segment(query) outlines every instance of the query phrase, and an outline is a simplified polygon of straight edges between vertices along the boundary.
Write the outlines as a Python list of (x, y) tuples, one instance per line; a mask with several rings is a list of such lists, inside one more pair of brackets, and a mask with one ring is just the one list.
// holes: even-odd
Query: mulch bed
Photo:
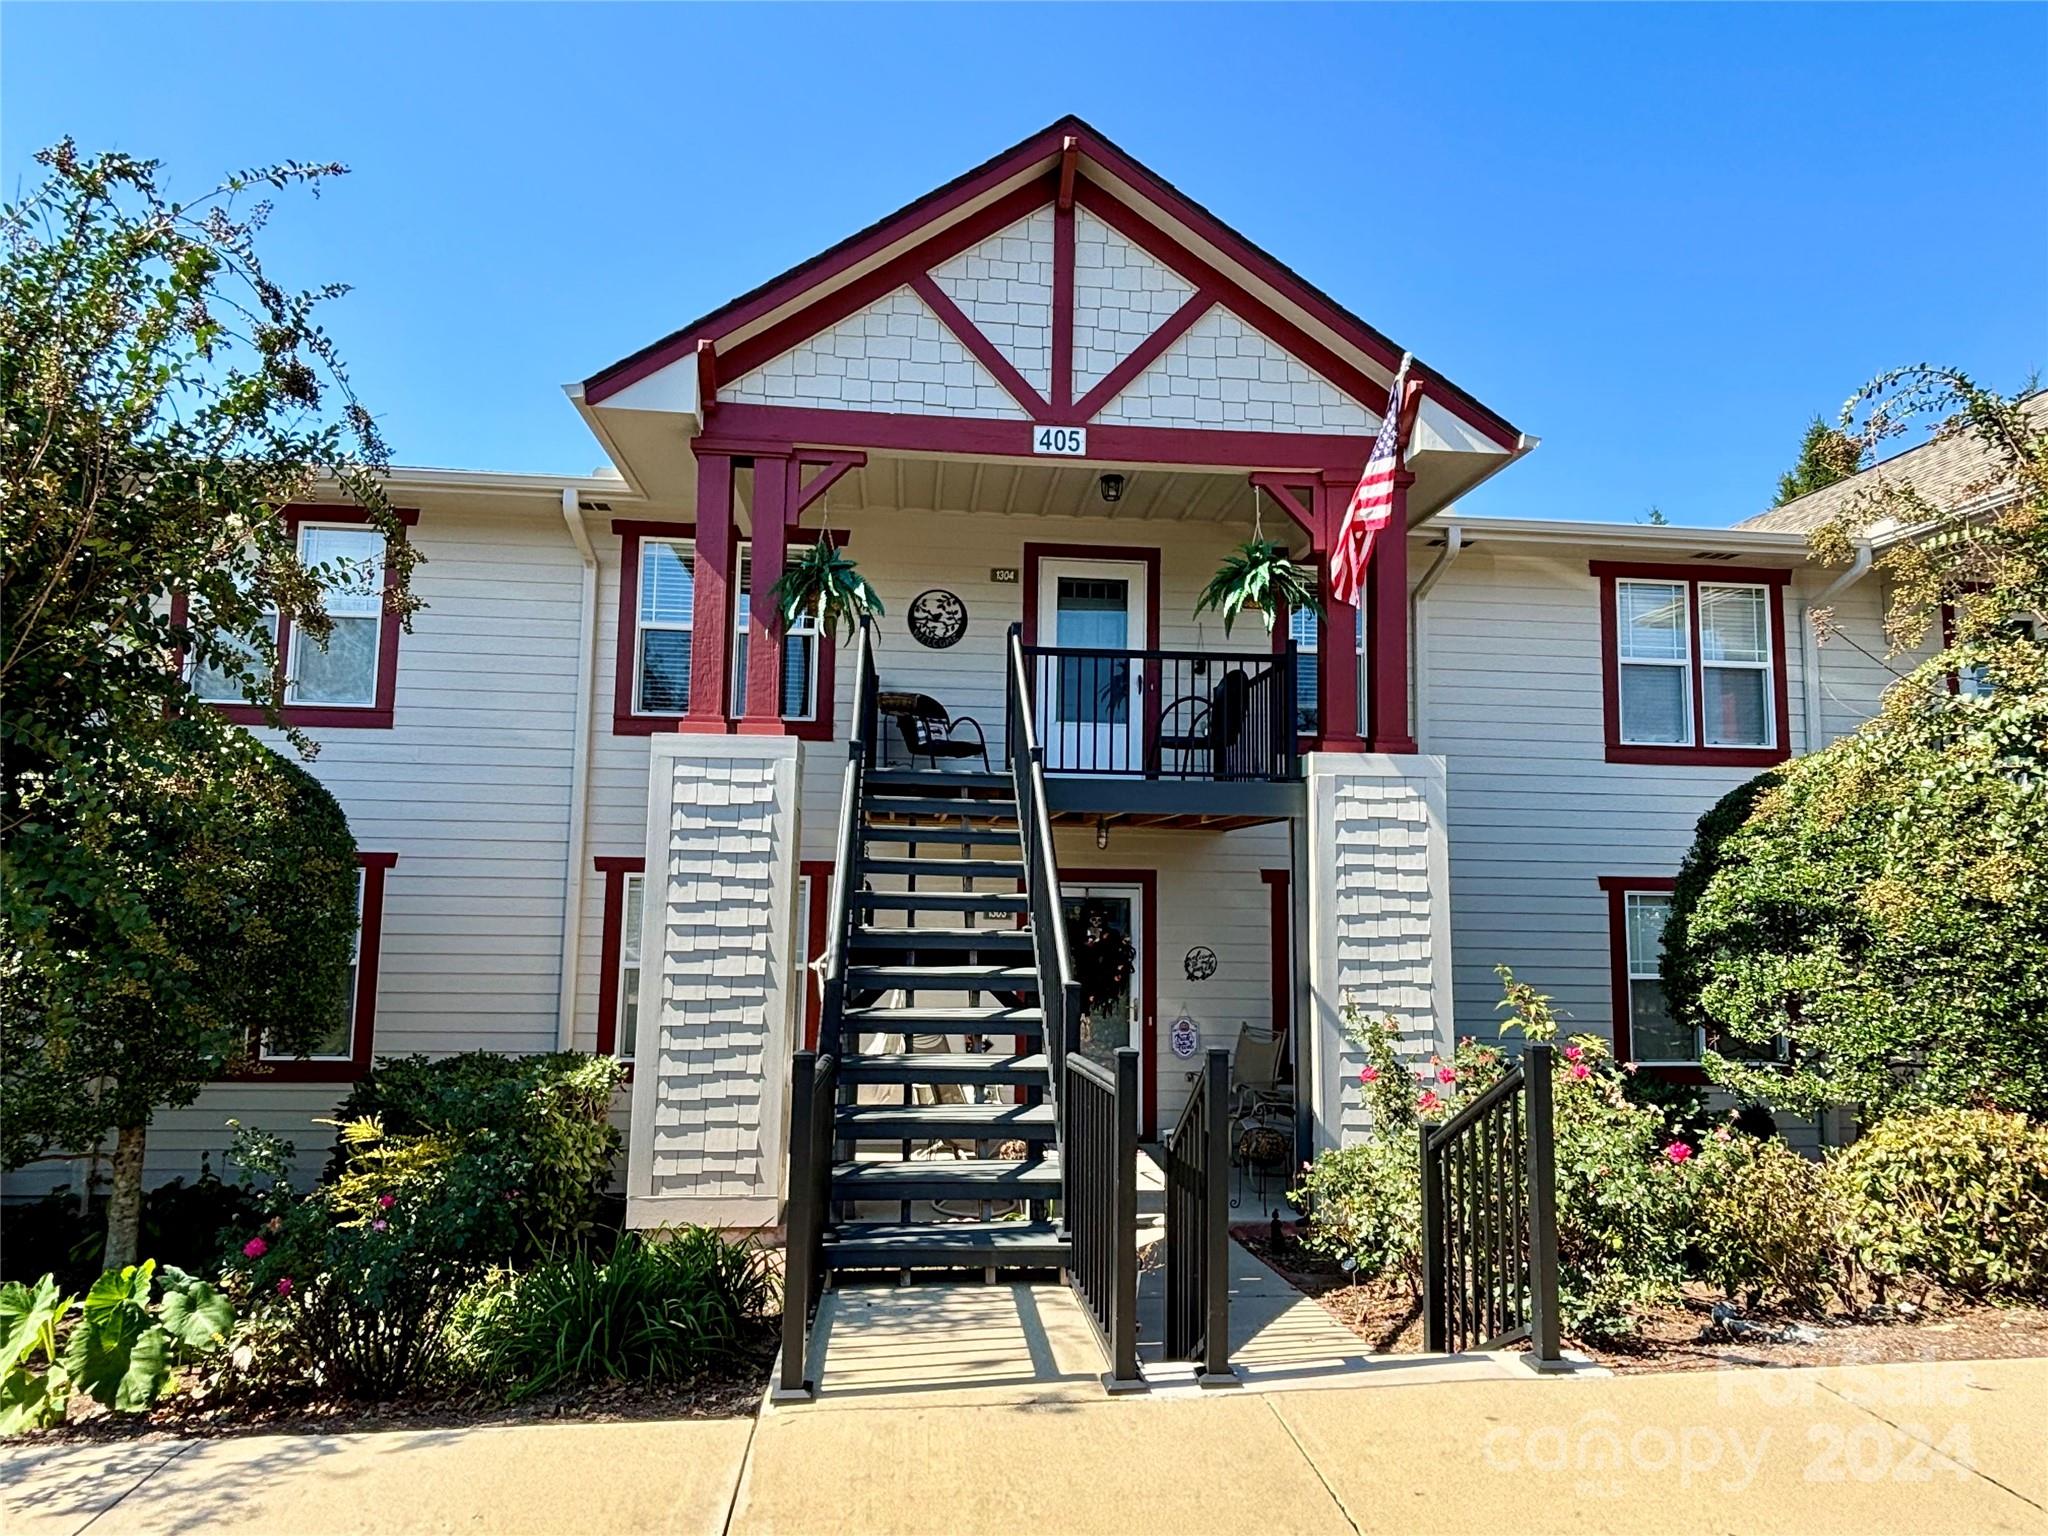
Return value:
[(340, 1434), (390, 1430), (463, 1428), (554, 1423), (730, 1418), (753, 1415), (759, 1405), (775, 1350), (775, 1335), (769, 1330), (744, 1363), (725, 1372), (682, 1383), (602, 1383), (543, 1394), (511, 1404), (483, 1392), (372, 1403), (281, 1392), (209, 1404), (171, 1395), (147, 1415), (112, 1414), (88, 1403), (67, 1423), (26, 1438), (28, 1443), (159, 1441), (286, 1433)]
[[(1816, 1319), (1765, 1312), (1745, 1315), (1743, 1320), (1775, 1333), (1797, 1326), (1812, 1330), (1813, 1339), (1716, 1338), (1712, 1313), (1719, 1296), (1705, 1287), (1692, 1287), (1679, 1303), (1644, 1315), (1640, 1336), (1624, 1344), (1568, 1338), (1566, 1343), (1619, 1374), (1710, 1369), (1739, 1365), (1776, 1367), (2048, 1357), (2048, 1309), (1931, 1301), (1923, 1307), (1903, 1305), (1883, 1316), (1834, 1314)], [(1357, 1284), (1333, 1261), (1304, 1249), (1288, 1226), (1276, 1251), (1267, 1225), (1232, 1228), (1232, 1236), (1288, 1282), (1320, 1304), (1378, 1354), (1420, 1353), (1423, 1348), (1420, 1305), (1403, 1280), (1389, 1276)]]

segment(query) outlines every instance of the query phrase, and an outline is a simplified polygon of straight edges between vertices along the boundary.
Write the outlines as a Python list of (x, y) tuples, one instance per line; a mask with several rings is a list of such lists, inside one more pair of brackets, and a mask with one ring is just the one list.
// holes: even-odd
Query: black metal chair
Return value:
[[(943, 703), (923, 694), (884, 692), (877, 697), (878, 712), (895, 718), (905, 748), (913, 760), (924, 757), (935, 769), (941, 759), (956, 761), (980, 756), (985, 772), (993, 772), (984, 729), (973, 717), (952, 718)], [(975, 740), (955, 739), (954, 734), (960, 727), (973, 727)]]
[[(1248, 714), (1250, 683), (1242, 669), (1226, 670), (1207, 695), (1187, 695), (1172, 702), (1162, 713), (1158, 748), (1163, 762), (1165, 752), (1176, 752), (1180, 757), (1176, 778), (1201, 777), (1201, 755), (1208, 754), (1208, 778), (1221, 779), (1244, 776), (1233, 769), (1232, 754), (1238, 756)], [(1185, 714), (1184, 723), (1176, 727), (1176, 715)]]

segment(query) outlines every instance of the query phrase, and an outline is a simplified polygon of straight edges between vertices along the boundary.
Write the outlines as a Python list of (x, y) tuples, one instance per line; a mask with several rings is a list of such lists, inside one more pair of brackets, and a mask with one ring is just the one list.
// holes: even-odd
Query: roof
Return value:
[[(1998, 474), (2000, 467), (1996, 454), (1973, 432), (1965, 429), (1944, 434), (1885, 460), (1846, 479), (1736, 524), (1741, 529), (1808, 532), (1826, 525), (1852, 509), (1859, 495), (1884, 483), (1907, 487), (1944, 512), (1953, 510), (1978, 487)], [(2021, 403), (2029, 421), (2036, 429), (2048, 429), (2048, 390)]]

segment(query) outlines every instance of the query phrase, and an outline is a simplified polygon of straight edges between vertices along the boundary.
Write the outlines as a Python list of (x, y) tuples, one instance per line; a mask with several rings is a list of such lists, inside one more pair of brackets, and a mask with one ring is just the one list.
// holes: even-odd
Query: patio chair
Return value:
[[(878, 695), (877, 711), (895, 719), (905, 747), (912, 760), (924, 758), (936, 769), (941, 758), (951, 761), (981, 757), (985, 772), (993, 772), (984, 729), (973, 717), (952, 718), (943, 704), (928, 695), (886, 692)], [(957, 739), (953, 734), (960, 727), (972, 727), (975, 740)]]
[[(1248, 701), (1248, 683), (1241, 670), (1228, 670), (1206, 695), (1189, 694), (1175, 700), (1162, 711), (1158, 748), (1163, 758), (1168, 751), (1180, 755), (1175, 778), (1231, 777), (1225, 761), (1243, 733)], [(1208, 759), (1206, 776), (1201, 770), (1204, 753)]]
[[(1241, 1175), (1256, 1178), (1261, 1206), (1265, 1205), (1268, 1173), (1283, 1172), (1291, 1163), (1294, 1140), (1295, 1101), (1283, 1037), (1242, 1023), (1233, 1054), (1229, 1106), (1231, 1159)], [(1287, 1150), (1276, 1159), (1270, 1155), (1272, 1147), (1284, 1145)]]

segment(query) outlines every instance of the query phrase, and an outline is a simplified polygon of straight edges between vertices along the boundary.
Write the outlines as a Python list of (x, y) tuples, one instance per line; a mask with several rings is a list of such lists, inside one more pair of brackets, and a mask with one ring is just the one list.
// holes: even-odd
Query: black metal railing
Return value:
[(830, 1195), (835, 1101), (837, 1096), (837, 1058), (803, 1049), (793, 1055), (790, 1118), (789, 1180), (785, 1205), (785, 1264), (783, 1282), (782, 1355), (778, 1394), (787, 1397), (810, 1397), (815, 1387), (808, 1371), (810, 1326), (823, 1285), (822, 1246)]
[(1165, 1266), (1167, 1358), (1198, 1360), (1202, 1382), (1215, 1385), (1234, 1380), (1228, 1362), (1228, 1116), (1229, 1052), (1221, 1047), (1209, 1049), (1184, 1110), (1164, 1146), (1166, 1193)]
[(1127, 1046), (1116, 1051), (1113, 1073), (1075, 1051), (1066, 1055), (1060, 1096), (1066, 1132), (1062, 1150), (1062, 1211), (1071, 1245), (1067, 1277), (1094, 1323), (1110, 1363), (1106, 1384), (1112, 1392), (1142, 1389), (1136, 1342), (1138, 1051)]
[(1425, 1348), (1432, 1351), (1490, 1350), (1527, 1337), (1539, 1363), (1560, 1359), (1552, 1092), (1553, 1046), (1540, 1042), (1526, 1047), (1518, 1064), (1449, 1121), (1420, 1127)]
[(1023, 646), (1026, 701), (1049, 772), (1179, 781), (1293, 781), (1300, 773), (1296, 727), (1296, 649), (1292, 641), (1275, 653)]
[[(799, 1050), (792, 1055), (785, 1227), (782, 1356), (778, 1395), (811, 1396), (812, 1384), (807, 1374), (811, 1322), (823, 1283), (823, 1241), (829, 1220), (831, 1172), (835, 1156), (835, 1112), (841, 1088), (836, 1065), (844, 1049), (845, 970), (854, 907), (861, 799), (865, 774), (876, 758), (879, 693), (873, 622), (863, 619), (858, 633), (851, 737), (842, 786), (840, 823), (827, 914), (818, 1050)], [(792, 1016), (801, 1020), (804, 1010), (800, 1001)]]
[(1064, 1096), (1063, 1066), (1067, 1053), (1079, 1047), (1082, 1007), (1060, 897), (1060, 879), (1047, 800), (1043, 751), (1027, 701), (1029, 678), (1019, 634), (1013, 625), (1010, 639), (1006, 700), (1006, 748), (1015, 790), (1024, 877), (1044, 1021), (1044, 1038), (1056, 1111)]

